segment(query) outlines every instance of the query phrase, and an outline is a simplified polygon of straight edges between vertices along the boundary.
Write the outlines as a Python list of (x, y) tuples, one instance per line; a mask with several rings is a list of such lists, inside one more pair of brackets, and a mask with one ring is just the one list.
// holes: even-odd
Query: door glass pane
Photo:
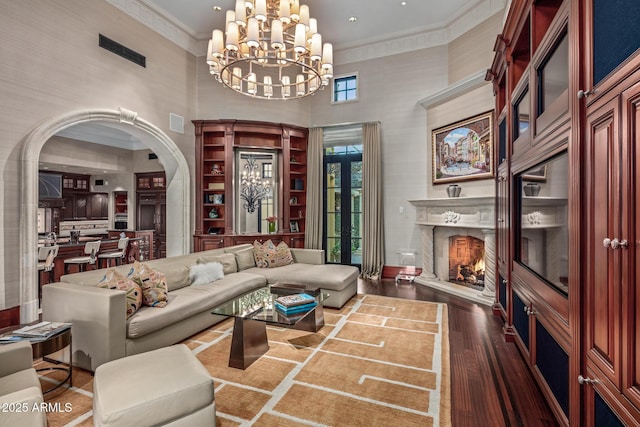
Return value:
[(327, 226), (326, 233), (327, 239), (326, 244), (327, 252), (326, 254), (328, 262), (340, 262), (341, 252), (341, 218), (340, 214), (341, 202), (341, 179), (342, 171), (340, 163), (327, 163), (326, 168), (326, 222)]
[(351, 222), (350, 227), (351, 233), (351, 264), (362, 264), (362, 209), (362, 161), (354, 161), (351, 164)]

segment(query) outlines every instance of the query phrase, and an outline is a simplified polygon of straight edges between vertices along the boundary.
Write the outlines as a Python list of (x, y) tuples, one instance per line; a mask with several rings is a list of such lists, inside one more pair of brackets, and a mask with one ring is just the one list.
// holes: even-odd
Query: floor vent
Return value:
[(146, 57), (126, 47), (115, 41), (108, 38), (101, 34), (99, 34), (99, 46), (115, 54), (136, 64), (146, 68)]

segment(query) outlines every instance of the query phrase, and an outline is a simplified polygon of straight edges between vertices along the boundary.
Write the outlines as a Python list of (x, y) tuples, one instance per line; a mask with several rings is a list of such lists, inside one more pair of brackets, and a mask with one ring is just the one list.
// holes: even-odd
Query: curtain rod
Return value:
[(312, 126), (312, 128), (321, 128), (326, 129), (324, 128), (343, 127), (352, 126), (356, 125), (360, 125), (370, 123), (376, 123), (381, 124), (381, 122), (379, 121), (373, 121), (371, 122), (348, 122), (336, 124), (328, 125), (322, 125)]

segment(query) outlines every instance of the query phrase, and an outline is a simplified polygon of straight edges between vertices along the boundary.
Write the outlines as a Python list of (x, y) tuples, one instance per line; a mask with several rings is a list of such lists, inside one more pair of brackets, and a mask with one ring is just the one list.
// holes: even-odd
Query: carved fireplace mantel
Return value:
[[(423, 267), (422, 274), (415, 279), (417, 283), (484, 304), (493, 305), (495, 298), (495, 272), (494, 268), (496, 260), (495, 235), (495, 197), (469, 197), (417, 200), (408, 201), (416, 208), (416, 224), (420, 226), (422, 231), (422, 255)], [(460, 285), (448, 282), (448, 251), (449, 237), (456, 235), (468, 235), (484, 240), (485, 260), (486, 267), (485, 274), (485, 286), (483, 291), (476, 290)]]

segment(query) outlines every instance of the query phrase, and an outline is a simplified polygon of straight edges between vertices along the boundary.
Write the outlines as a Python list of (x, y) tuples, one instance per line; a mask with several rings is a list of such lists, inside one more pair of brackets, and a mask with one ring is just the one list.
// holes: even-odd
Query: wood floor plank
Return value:
[(362, 294), (372, 294), (427, 301), (442, 302), (448, 304), (452, 382), (451, 386), (452, 400), (452, 424), (457, 427), (512, 426), (550, 427), (558, 425), (535, 380), (515, 344), (506, 342), (502, 331), (503, 321), (492, 313), (492, 309), (416, 284), (402, 284), (397, 286), (394, 280), (385, 279), (379, 282), (359, 280), (358, 292)]

